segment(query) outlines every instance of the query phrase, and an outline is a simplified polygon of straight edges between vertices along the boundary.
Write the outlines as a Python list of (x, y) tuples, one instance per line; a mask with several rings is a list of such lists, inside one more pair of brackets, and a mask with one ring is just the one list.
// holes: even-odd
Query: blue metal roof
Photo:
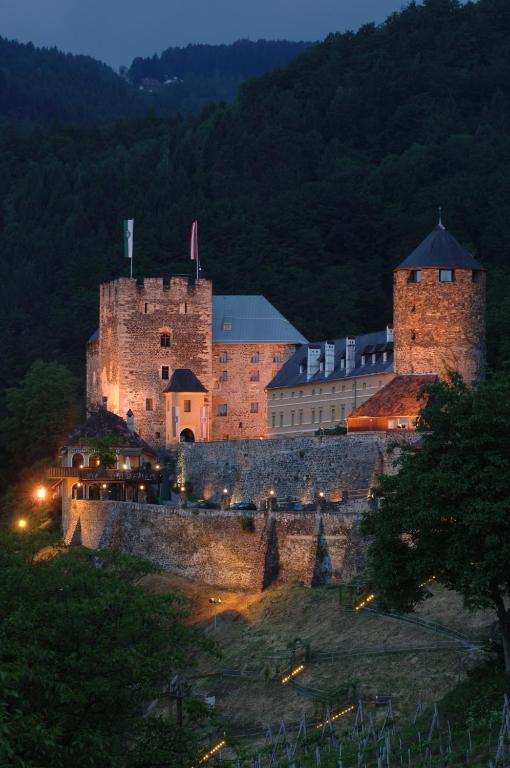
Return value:
[[(312, 378), (307, 379), (307, 360), (309, 347), (321, 347), (321, 360), (324, 359), (326, 341), (303, 345), (296, 352), (283, 366), (266, 388), (271, 389), (284, 387), (349, 379), (354, 377), (375, 374), (388, 373), (393, 371), (393, 343), (387, 341), (387, 330), (365, 334), (356, 337), (355, 354), (355, 367), (346, 374), (346, 369), (341, 367), (341, 361), (345, 356), (346, 338), (337, 339), (327, 342), (335, 345), (334, 371), (326, 377), (323, 371), (318, 371)], [(377, 351), (376, 363), (371, 363), (371, 359), (366, 361), (366, 365), (361, 365), (361, 358), (364, 353), (369, 358), (373, 351)], [(382, 354), (383, 350), (387, 352), (387, 361), (383, 363)], [(303, 372), (299, 373), (302, 367)], [(374, 350), (377, 345), (378, 349)]]
[(214, 343), (273, 343), (306, 344), (307, 340), (270, 302), (261, 295), (244, 296), (239, 294), (231, 296), (213, 296), (213, 321), (212, 338)]

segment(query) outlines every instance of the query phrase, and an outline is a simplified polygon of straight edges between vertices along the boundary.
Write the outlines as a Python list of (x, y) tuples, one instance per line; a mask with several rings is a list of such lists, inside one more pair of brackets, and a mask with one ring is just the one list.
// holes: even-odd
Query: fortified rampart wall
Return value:
[(169, 572), (209, 584), (230, 588), (260, 590), (277, 579), (284, 583), (302, 583), (309, 586), (337, 582), (352, 578), (364, 564), (364, 549), (360, 542), (358, 530), (361, 511), (368, 502), (347, 504), (343, 513), (279, 513), (272, 515), (257, 513), (252, 516), (252, 530), (246, 530), (246, 516), (241, 513), (207, 510), (184, 510), (171, 507), (120, 502), (107, 502), (84, 500), (72, 500), (65, 505), (64, 526), (65, 541), (69, 544), (82, 544), (93, 549), (116, 548), (126, 553), (151, 560)]
[(314, 437), (296, 437), (288, 439), (231, 441), (211, 443), (180, 444), (176, 447), (177, 461), (177, 477), (180, 482), (190, 481), (195, 495), (219, 502), (223, 488), (227, 488), (233, 503), (240, 501), (254, 501), (258, 508), (272, 489), (278, 498), (296, 497), (305, 503), (312, 503), (321, 491), (332, 501), (340, 501), (344, 491), (366, 490), (372, 486), (378, 473), (390, 471), (392, 459), (388, 454), (388, 443), (396, 439), (406, 439), (401, 436), (386, 438), (385, 434), (366, 433), (361, 435)]

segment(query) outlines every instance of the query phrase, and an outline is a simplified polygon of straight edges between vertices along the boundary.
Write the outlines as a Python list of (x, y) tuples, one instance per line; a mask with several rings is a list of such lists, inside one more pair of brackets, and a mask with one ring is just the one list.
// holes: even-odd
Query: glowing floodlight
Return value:
[(36, 491), (35, 496), (36, 494), (36, 498), (40, 501), (42, 501), (46, 498), (47, 492), (46, 488), (42, 486), (40, 486)]

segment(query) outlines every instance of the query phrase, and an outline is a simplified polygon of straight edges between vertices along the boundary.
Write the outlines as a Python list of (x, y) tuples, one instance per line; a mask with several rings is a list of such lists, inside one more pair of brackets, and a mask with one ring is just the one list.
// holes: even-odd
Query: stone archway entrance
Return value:
[(193, 431), (190, 429), (185, 429), (181, 431), (180, 436), (180, 442), (195, 442), (195, 437)]

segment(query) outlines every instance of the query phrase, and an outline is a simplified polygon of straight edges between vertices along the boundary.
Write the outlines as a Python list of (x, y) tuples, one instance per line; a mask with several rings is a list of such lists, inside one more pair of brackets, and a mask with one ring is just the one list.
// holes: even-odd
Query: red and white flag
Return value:
[(190, 256), (191, 260), (198, 261), (198, 222), (194, 221), (192, 225), (191, 235), (190, 250)]

